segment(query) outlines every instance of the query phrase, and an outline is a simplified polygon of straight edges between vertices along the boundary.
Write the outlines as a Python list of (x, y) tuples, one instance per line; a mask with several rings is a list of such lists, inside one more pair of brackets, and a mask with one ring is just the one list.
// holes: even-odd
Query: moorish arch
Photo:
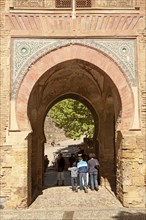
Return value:
[(134, 105), (133, 94), (127, 79), (126, 76), (121, 69), (114, 60), (103, 53), (99, 51), (86, 46), (83, 46), (74, 44), (74, 45), (65, 46), (55, 50), (45, 55), (32, 64), (29, 69), (27, 73), (24, 77), (22, 81), (17, 94), (16, 105), (16, 115), (18, 126), (20, 130), (26, 130), (30, 127), (28, 122), (27, 111), (29, 97), (32, 90), (35, 84), (42, 75), (50, 69), (57, 65), (67, 61), (76, 59), (85, 61), (97, 67), (109, 77), (113, 83), (114, 87), (118, 89), (117, 90), (120, 96), (122, 108), (122, 117), (121, 115), (122, 128), (120, 128), (124, 130), (131, 129), (133, 124), (134, 114)]
[[(114, 137), (115, 127), (113, 118), (117, 111), (121, 111), (121, 128), (118, 129), (128, 130), (132, 127), (134, 116), (134, 104), (132, 91), (125, 74), (114, 60), (100, 51), (83, 45), (74, 44), (72, 45), (67, 45), (52, 51), (46, 54), (37, 60), (30, 66), (21, 83), (16, 96), (16, 117), (19, 130), (23, 131), (32, 132), (28, 137), (28, 148), (30, 153), (28, 157), (29, 165), (28, 186), (29, 198), (30, 202), (37, 196), (41, 189), (43, 182), (43, 160), (45, 137), (43, 127), (46, 114), (52, 104), (56, 102), (56, 100), (65, 96), (71, 97), (76, 95), (77, 99), (78, 100), (82, 99), (84, 104), (85, 101), (95, 110), (94, 118), (99, 118), (96, 128), (100, 127), (96, 133), (97, 133), (95, 142), (97, 146), (95, 146), (96, 152), (100, 148), (100, 152), (101, 158), (105, 158), (100, 161), (102, 169), (102, 175), (103, 177), (109, 185), (114, 185), (113, 179), (116, 183), (114, 169), (115, 165), (114, 142)], [(113, 134), (108, 136), (111, 137), (109, 150), (111, 157), (104, 153), (104, 146), (101, 149), (99, 145), (103, 140), (106, 125), (102, 122), (104, 121), (102, 112), (106, 109), (110, 111), (110, 118), (108, 115), (109, 113), (105, 113), (105, 117), (110, 119), (107, 127)], [(105, 103), (103, 97), (99, 81), (103, 81), (103, 85), (107, 88), (105, 93), (112, 96), (112, 100), (105, 95), (104, 99), (108, 98), (110, 104)], [(110, 172), (107, 170), (105, 160), (108, 160), (112, 167)], [(101, 145), (108, 145), (106, 140), (106, 143)]]
[(77, 9), (76, 19), (72, 19), (71, 9), (55, 8), (55, 0), (26, 0), (8, 1), (2, 0), (2, 69), (1, 80), (2, 84), (1, 106), (1, 156), (2, 191), (0, 201), (3, 208), (29, 206), (37, 192), (42, 192), (43, 180), (43, 161), (45, 141), (44, 122), (47, 112), (53, 104), (65, 97), (73, 97), (80, 101), (87, 102), (94, 110), (94, 117), (97, 117), (96, 138), (100, 145), (100, 155), (101, 173), (106, 183), (112, 183), (110, 179), (115, 180), (117, 198), (127, 207), (145, 207), (145, 129), (146, 125), (145, 120), (145, 50), (145, 0), (134, 1), (118, 0), (100, 0), (92, 1), (94, 7)]

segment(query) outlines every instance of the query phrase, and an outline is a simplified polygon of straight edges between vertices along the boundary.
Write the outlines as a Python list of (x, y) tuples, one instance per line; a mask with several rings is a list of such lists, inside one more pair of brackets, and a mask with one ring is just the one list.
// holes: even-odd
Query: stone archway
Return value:
[[(102, 172), (108, 181), (111, 186), (113, 179), (115, 183), (115, 174), (111, 171), (107, 171), (104, 161), (105, 159), (111, 163), (112, 170), (114, 170), (115, 162), (113, 165), (112, 161), (115, 161), (114, 154), (114, 140), (111, 139), (108, 144), (110, 143), (109, 149), (111, 157), (106, 154), (104, 149), (108, 145), (102, 136), (103, 130), (107, 119), (106, 115), (109, 114), (111, 115), (110, 120), (110, 132), (112, 129), (112, 137), (114, 132), (113, 122), (114, 108), (114, 97), (113, 92), (117, 90), (114, 89), (112, 92), (111, 85), (111, 80), (105, 77), (103, 73), (96, 67), (87, 62), (80, 60), (73, 60), (67, 61), (57, 65), (52, 68), (44, 73), (36, 83), (33, 88), (30, 95), (28, 103), (28, 117), (33, 131), (32, 136), (32, 150), (31, 150), (33, 157), (30, 157), (32, 173), (31, 171), (32, 179), (32, 193), (35, 197), (41, 188), (43, 180), (42, 175), (43, 171), (42, 170), (43, 165), (42, 157), (44, 149), (45, 136), (43, 132), (44, 120), (46, 114), (51, 107), (55, 103), (65, 97), (74, 98), (88, 106), (92, 113), (94, 118), (95, 124), (95, 128), (96, 132), (94, 136), (95, 150), (96, 154), (98, 150), (100, 155), (97, 155), (100, 161), (101, 157), (101, 164)], [(116, 102), (117, 109), (121, 109), (120, 99), (119, 102)], [(104, 147), (102, 150), (102, 146), (99, 146), (99, 139)], [(118, 98), (118, 94), (116, 97)], [(105, 158), (103, 161), (103, 157)]]
[[(42, 183), (42, 172), (43, 163), (42, 159), (44, 148), (45, 137), (43, 131), (43, 125), (45, 114), (53, 102), (59, 97), (72, 94), (77, 95), (82, 99), (88, 100), (95, 109), (96, 114), (100, 115), (100, 118), (103, 123), (105, 115), (107, 119), (109, 105), (111, 109), (111, 126), (110, 128), (114, 134), (114, 126), (115, 116), (117, 118), (121, 110), (122, 113), (121, 118), (121, 129), (126, 130), (130, 129), (132, 126), (134, 115), (134, 104), (132, 91), (124, 74), (116, 63), (110, 58), (104, 54), (94, 49), (85, 46), (77, 45), (70, 45), (51, 52), (42, 57), (33, 64), (25, 76), (19, 88), (16, 101), (16, 113), (18, 126), (21, 131), (27, 131), (30, 127), (31, 123), (32, 133), (29, 140), (31, 139), (30, 148), (31, 154), (29, 154), (29, 161), (30, 171), (28, 179), (29, 180), (28, 189), (30, 198), (28, 200), (31, 202), (34, 197), (41, 191)], [(100, 123), (100, 137), (99, 144), (105, 138), (101, 136), (105, 125)], [(114, 151), (114, 140), (111, 140), (111, 146), (113, 147), (110, 162), (115, 156)], [(113, 173), (108, 176), (103, 164), (103, 171), (107, 179), (112, 177)], [(104, 87), (107, 88), (103, 96), (101, 91)], [(111, 105), (107, 104), (106, 100), (113, 103)], [(101, 153), (104, 154), (104, 150), (102, 149)], [(103, 109), (106, 110), (103, 115)], [(97, 74), (100, 76), (96, 78)], [(117, 103), (115, 106), (113, 102)], [(113, 164), (113, 169), (115, 164)]]
[(77, 59), (85, 61), (90, 63), (96, 66), (106, 74), (111, 79), (114, 84), (114, 86), (118, 91), (121, 99), (122, 107), (122, 115), (121, 117), (122, 129), (125, 130), (132, 128), (133, 121), (134, 115), (134, 107), (133, 94), (127, 79), (122, 71), (116, 63), (110, 58), (97, 50), (85, 46), (77, 45), (72, 45), (64, 47), (47, 54), (38, 60), (35, 64), (31, 66), (29, 70), (25, 76), (19, 88), (17, 96), (16, 107), (16, 111), (18, 126), (21, 130), (27, 130), (29, 127), (27, 116), (27, 105), (30, 94), (33, 87), (39, 78), (49, 69), (50, 69), (56, 65), (65, 61), (70, 60)]

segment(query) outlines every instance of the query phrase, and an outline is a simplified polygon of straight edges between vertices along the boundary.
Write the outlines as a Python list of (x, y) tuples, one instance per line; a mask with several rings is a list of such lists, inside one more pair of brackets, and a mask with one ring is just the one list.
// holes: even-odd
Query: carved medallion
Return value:
[(135, 86), (137, 84), (136, 75), (136, 65), (135, 44), (135, 40), (121, 39), (23, 39), (17, 38), (13, 40), (12, 49), (13, 53), (12, 60), (12, 97), (15, 97), (18, 88), (24, 76), (27, 72), (32, 63), (33, 63), (39, 58), (43, 56), (47, 53), (59, 48), (72, 44), (78, 44), (88, 46), (92, 48), (96, 49), (102, 52), (108, 56), (117, 63), (119, 67), (123, 70), (127, 77), (131, 86)]

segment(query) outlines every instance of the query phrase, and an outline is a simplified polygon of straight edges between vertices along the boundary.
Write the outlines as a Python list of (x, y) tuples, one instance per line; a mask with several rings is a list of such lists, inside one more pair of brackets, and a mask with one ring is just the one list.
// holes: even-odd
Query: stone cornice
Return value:
[(84, 35), (90, 36), (94, 35), (98, 36), (105, 35), (111, 35), (111, 36), (119, 34), (119, 36), (129, 36), (136, 35), (137, 31), (140, 27), (144, 26), (144, 16), (135, 13), (131, 14), (121, 14), (115, 13), (101, 14), (103, 13), (97, 14), (77, 14), (76, 19), (72, 19), (70, 14), (38, 14), (13, 13), (5, 15), (5, 29), (10, 30), (12, 35), (18, 35), (18, 30), (20, 36), (24, 35), (24, 36), (28, 35), (33, 36), (31, 35), (42, 36), (48, 36), (46, 35), (52, 36), (56, 35), (60, 36), (64, 35), (65, 36), (71, 35), (72, 36), (76, 35), (79, 36), (86, 36)]

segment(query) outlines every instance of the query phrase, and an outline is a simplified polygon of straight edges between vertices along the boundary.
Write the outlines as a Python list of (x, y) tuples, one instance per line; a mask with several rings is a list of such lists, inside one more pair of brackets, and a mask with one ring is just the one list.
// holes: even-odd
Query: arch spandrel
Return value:
[[(51, 52), (46, 55), (42, 57), (33, 65), (31, 67), (25, 76), (21, 85), (18, 91), (16, 103), (17, 110), (16, 108), (17, 121), (20, 129), (25, 130), (28, 126), (26, 122), (27, 120), (27, 113), (26, 111), (31, 90), (37, 81), (43, 74), (54, 66), (65, 61), (75, 59), (82, 60), (92, 64), (92, 65), (96, 66), (106, 74), (110, 78), (117, 89), (121, 99), (122, 107), (122, 129), (130, 129), (132, 126), (134, 114), (134, 104), (132, 91), (123, 73), (116, 63), (104, 54), (103, 54), (96, 50), (79, 45), (70, 45)], [(25, 103), (23, 100), (25, 95)]]
[(31, 65), (33, 65), (39, 59), (44, 56), (48, 53), (58, 50), (58, 49), (78, 44), (87, 48), (91, 48), (96, 50), (106, 55), (116, 62), (123, 72), (127, 78), (131, 86), (136, 86), (137, 82), (136, 77), (136, 68), (135, 63), (136, 59), (135, 52), (135, 40), (129, 39), (91, 39), (24, 39), (20, 39), (14, 38), (12, 42), (13, 59), (12, 60), (12, 84), (11, 99), (15, 98), (18, 89), (20, 84)]

